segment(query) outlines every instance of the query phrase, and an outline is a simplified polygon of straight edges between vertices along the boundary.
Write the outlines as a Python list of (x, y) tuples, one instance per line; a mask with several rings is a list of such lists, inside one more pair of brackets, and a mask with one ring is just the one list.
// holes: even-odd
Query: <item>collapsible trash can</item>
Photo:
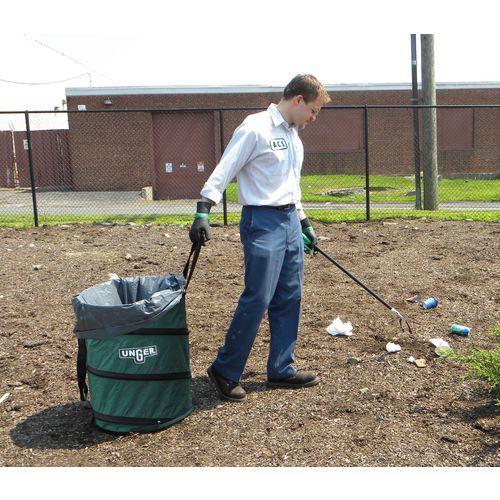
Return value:
[[(77, 374), (81, 400), (90, 399), (96, 425), (106, 431), (115, 433), (150, 432), (163, 429), (183, 419), (192, 412), (190, 361), (185, 302), (186, 289), (197, 259), (200, 247), (193, 248), (183, 273), (179, 275), (153, 276), (114, 279), (91, 287), (73, 297), (73, 305), (76, 316), (75, 332), (78, 338)], [(189, 270), (190, 260), (194, 253), (193, 264)]]

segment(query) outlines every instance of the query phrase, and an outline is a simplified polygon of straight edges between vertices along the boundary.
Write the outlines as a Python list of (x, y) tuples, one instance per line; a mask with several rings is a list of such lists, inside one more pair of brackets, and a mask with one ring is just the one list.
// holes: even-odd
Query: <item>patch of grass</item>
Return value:
[[(318, 176), (303, 176), (301, 180), (302, 197), (303, 201), (333, 201), (355, 203), (365, 202), (365, 193), (346, 196), (331, 196), (324, 194), (332, 189), (345, 188), (365, 188), (365, 175), (320, 175)], [(500, 180), (448, 179), (441, 179), (438, 184), (439, 200), (444, 202), (449, 201), (500, 201)], [(370, 201), (375, 202), (415, 202), (415, 195), (406, 194), (415, 190), (415, 183), (413, 179), (403, 176), (390, 176), (370, 175), (370, 188), (388, 188), (387, 190), (377, 191), (370, 191)], [(421, 186), (423, 195), (423, 180)]]
[[(420, 219), (424, 217), (431, 219), (454, 220), (468, 220), (490, 222), (498, 222), (500, 219), (500, 211), (460, 211), (440, 210), (436, 211), (414, 210), (388, 210), (370, 210), (370, 220), (376, 220), (397, 218), (408, 219)], [(366, 214), (365, 210), (311, 210), (307, 211), (308, 218), (325, 222), (362, 221), (366, 221)]]
[(458, 354), (452, 351), (447, 354), (447, 359), (460, 363), (468, 368), (468, 377), (484, 380), (488, 385), (491, 393), (497, 396), (495, 404), (500, 406), (500, 346), (492, 351), (474, 348), (469, 355), (464, 355)]
[[(331, 175), (317, 175), (301, 176), (302, 201), (317, 202), (328, 202), (363, 203), (365, 199), (365, 193), (351, 195), (333, 196), (324, 194), (334, 189), (345, 188), (365, 188), (365, 176), (350, 174), (335, 174)], [(500, 179), (490, 180), (458, 179), (441, 179), (438, 185), (440, 201), (500, 201)], [(415, 190), (415, 183), (412, 178), (404, 176), (392, 176), (370, 175), (370, 187), (375, 188), (385, 187), (390, 189), (382, 191), (370, 191), (370, 201), (375, 202), (385, 202), (389, 203), (400, 202), (410, 203), (415, 201), (415, 195), (405, 194)], [(227, 189), (227, 200), (237, 202), (237, 183), (231, 183)], [(423, 180), (421, 186), (423, 197)]]
[[(121, 215), (95, 215), (44, 215), (39, 217), (39, 225), (50, 225), (84, 223), (124, 223), (168, 225), (172, 224), (183, 225), (190, 225), (193, 219), (193, 215)], [(447, 220), (467, 220), (491, 222), (498, 222), (500, 218), (500, 211), (455, 211), (441, 210), (437, 211), (399, 210), (370, 210), (370, 220), (377, 220), (398, 218), (407, 219), (420, 219), (424, 217), (429, 218)], [(307, 214), (310, 219), (328, 223), (337, 223), (347, 221), (366, 221), (366, 210), (336, 210), (310, 210)], [(34, 227), (34, 220), (32, 215), (0, 215), (0, 227), (27, 228)], [(226, 215), (229, 224), (240, 223), (240, 212), (231, 212)], [(223, 224), (223, 213), (212, 213), (209, 220), (213, 224)]]
[[(161, 225), (191, 225), (194, 215), (157, 215), (153, 214), (137, 215), (122, 215), (118, 214), (105, 216), (93, 215), (44, 215), (39, 217), (39, 225), (54, 225), (84, 223), (126, 223), (145, 224), (149, 223)], [(34, 219), (32, 215), (0, 215), (0, 227), (27, 228), (34, 227)], [(223, 213), (213, 213), (210, 218), (211, 223), (223, 224)], [(228, 213), (227, 216), (228, 223), (235, 223), (240, 221), (240, 213)]]
[[(484, 349), (473, 348), (468, 356), (455, 353), (452, 349), (448, 349), (446, 353), (446, 358), (464, 365), (468, 368), (468, 377), (484, 380), (488, 385), (491, 393), (497, 396), (495, 404), (500, 406), (500, 346), (491, 351)], [(489, 330), (496, 336), (500, 336), (500, 317), (496, 316), (497, 324)]]
[(496, 318), (498, 322), (496, 326), (492, 327), (490, 330), (491, 333), (498, 337), (500, 337), (500, 316), (497, 316)]

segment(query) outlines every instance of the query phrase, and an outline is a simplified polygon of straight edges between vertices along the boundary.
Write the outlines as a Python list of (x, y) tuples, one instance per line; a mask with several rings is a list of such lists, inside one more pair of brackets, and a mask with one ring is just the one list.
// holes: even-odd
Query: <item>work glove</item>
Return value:
[(310, 220), (306, 217), (300, 221), (302, 229), (302, 235), (304, 242), (304, 251), (309, 254), (314, 251), (314, 246), (318, 243), (318, 239), (311, 224)]
[(194, 243), (205, 245), (205, 241), (211, 240), (211, 232), (209, 222), (209, 216), (211, 205), (209, 202), (199, 201), (197, 203), (197, 207), (195, 217), (190, 229), (189, 234), (191, 241)]

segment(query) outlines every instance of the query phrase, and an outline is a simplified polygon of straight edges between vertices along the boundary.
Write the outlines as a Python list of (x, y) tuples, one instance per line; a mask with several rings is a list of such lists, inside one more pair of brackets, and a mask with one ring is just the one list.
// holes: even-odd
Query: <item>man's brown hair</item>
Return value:
[(306, 103), (316, 100), (320, 96), (324, 105), (332, 100), (331, 99), (327, 91), (318, 79), (312, 75), (308, 74), (299, 74), (292, 79), (285, 88), (283, 92), (283, 97), (285, 100), (289, 100), (298, 95), (302, 95)]

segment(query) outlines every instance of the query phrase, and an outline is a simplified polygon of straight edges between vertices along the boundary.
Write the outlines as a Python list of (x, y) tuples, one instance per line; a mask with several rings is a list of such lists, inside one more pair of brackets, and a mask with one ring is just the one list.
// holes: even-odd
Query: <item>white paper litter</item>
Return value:
[(411, 356), (406, 360), (410, 363), (414, 363), (415, 362), (415, 358), (412, 356)]
[(446, 357), (453, 351), (451, 347), (447, 342), (442, 339), (430, 339), (430, 341), (436, 348), (434, 352), (440, 357)]
[(8, 391), (7, 393), (3, 395), (0, 399), (0, 404), (6, 401), (10, 395), (10, 394)]
[(333, 336), (352, 336), (352, 325), (350, 321), (345, 323), (338, 317), (325, 329), (329, 334)]
[(435, 347), (440, 348), (451, 348), (449, 344), (445, 340), (437, 338), (435, 339), (430, 339), (430, 341)]
[(400, 345), (390, 342), (388, 344), (387, 342), (386, 348), (387, 352), (392, 353), (398, 352), (402, 350), (401, 349)]

